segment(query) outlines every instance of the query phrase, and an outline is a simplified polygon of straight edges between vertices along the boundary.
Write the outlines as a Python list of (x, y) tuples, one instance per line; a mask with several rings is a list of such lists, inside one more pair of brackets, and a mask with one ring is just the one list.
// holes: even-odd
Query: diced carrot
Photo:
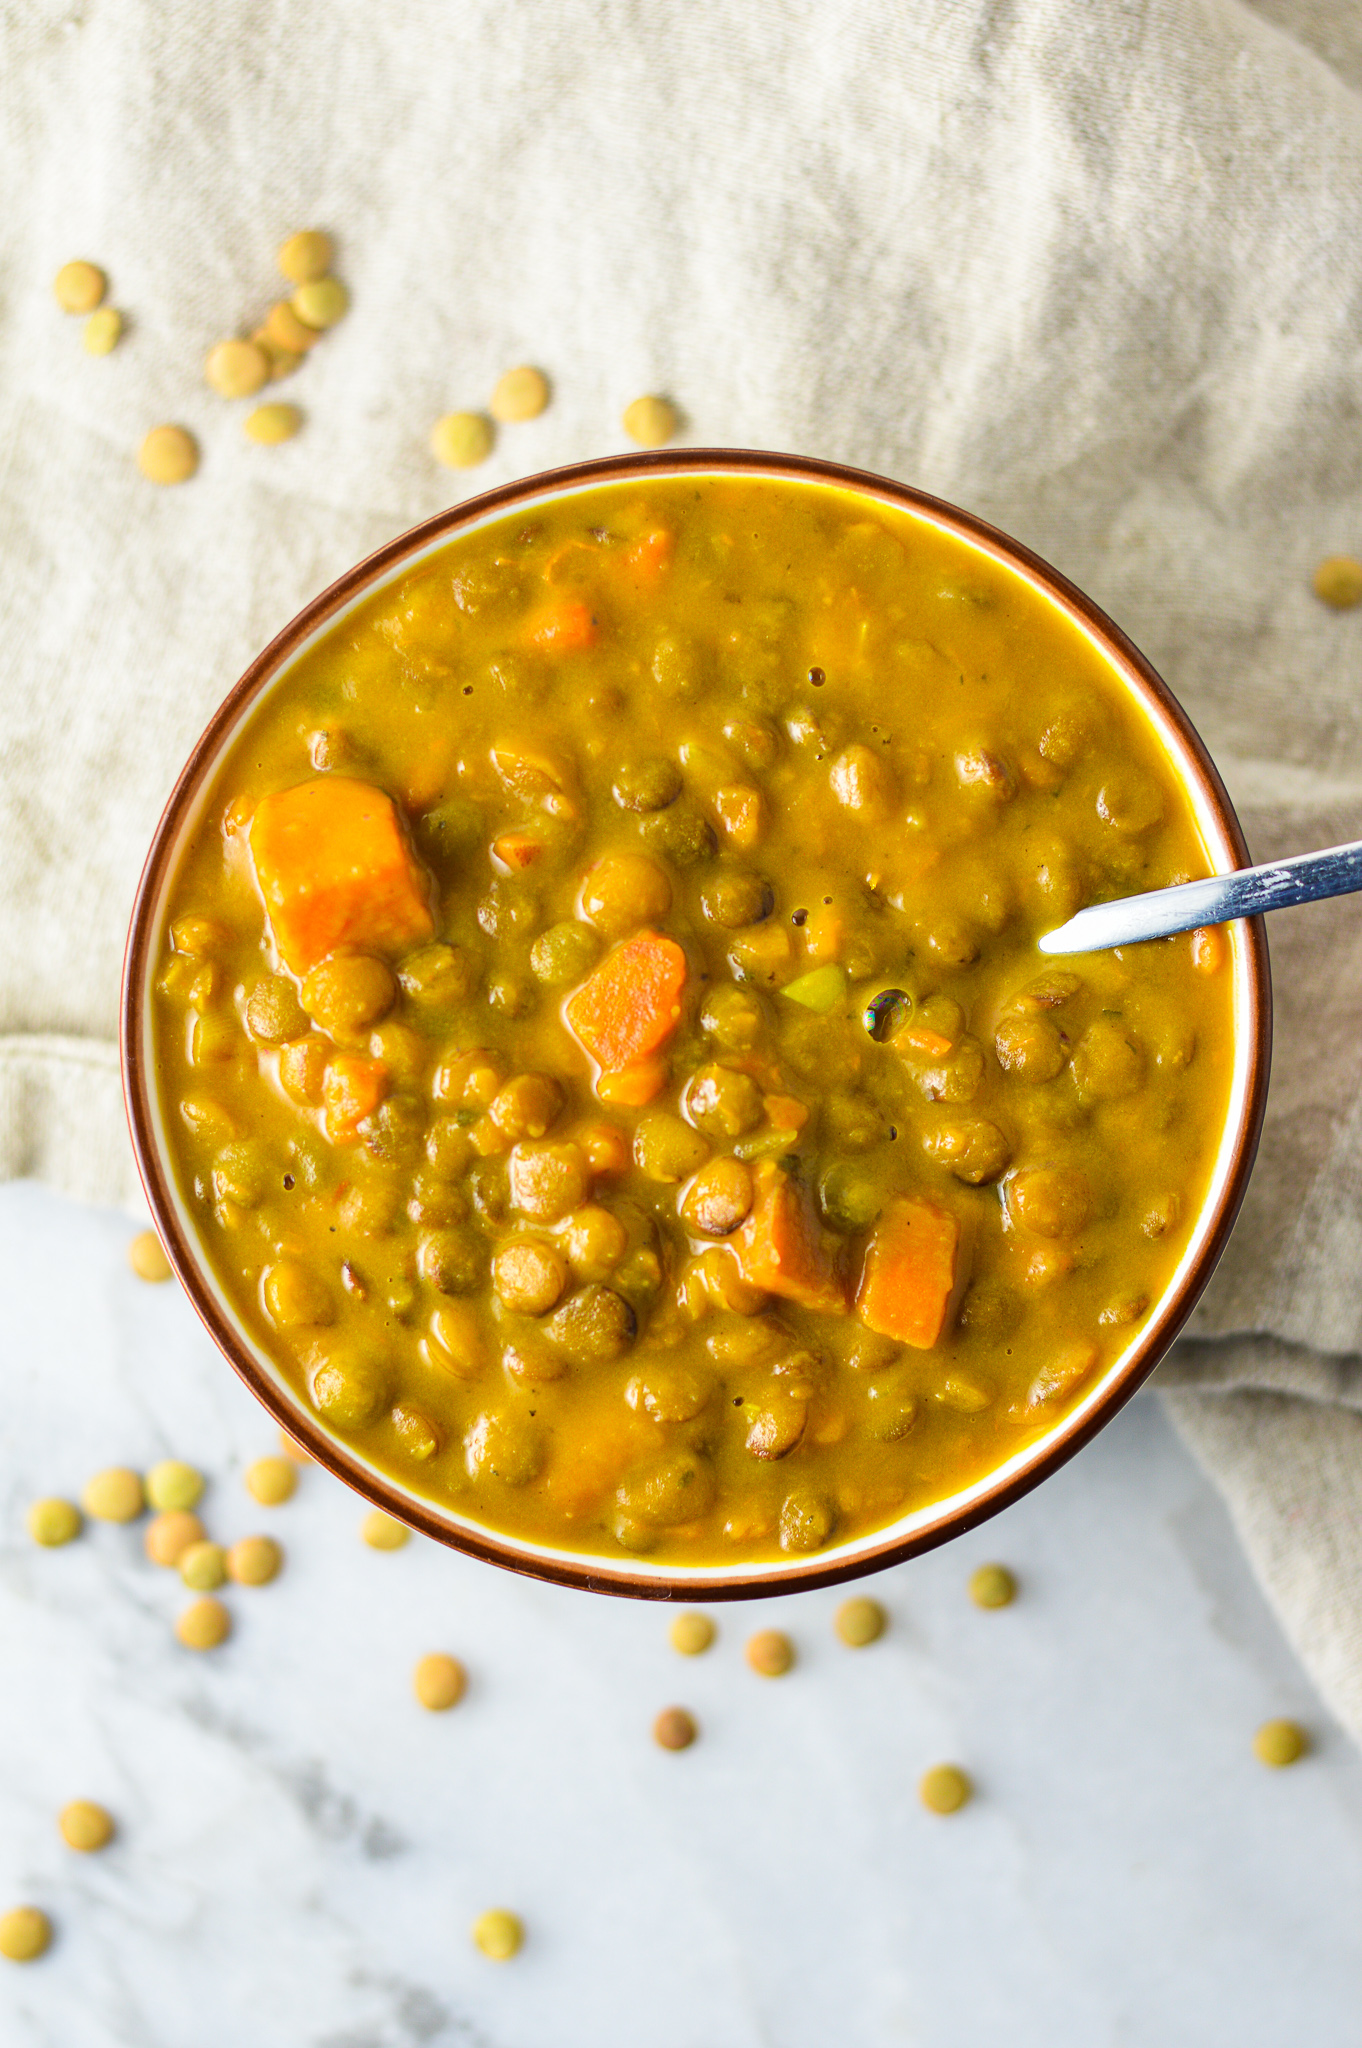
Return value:
[(905, 1047), (930, 1059), (943, 1059), (951, 1052), (953, 1040), (921, 1024), (908, 1026), (894, 1034), (892, 1041), (896, 1049)]
[(566, 1007), (566, 1021), (588, 1053), (607, 1073), (616, 1074), (647, 1059), (668, 1040), (680, 1019), (687, 961), (676, 941), (646, 929), (613, 948), (569, 1000)]
[(820, 1227), (807, 1189), (770, 1160), (760, 1161), (753, 1170), (754, 1198), (751, 1214), (728, 1242), (736, 1252), (744, 1279), (755, 1287), (823, 1313), (846, 1313), (846, 1292), (831, 1239)]
[(250, 851), (276, 943), (287, 966), (300, 975), (337, 948), (393, 952), (434, 935), (429, 880), (409, 847), (394, 802), (381, 790), (357, 779), (328, 775), (260, 798), (249, 833)]
[(713, 809), (720, 828), (731, 845), (740, 850), (751, 850), (760, 838), (764, 814), (762, 794), (755, 786), (746, 784), (729, 784), (716, 789), (712, 801)]
[(1195, 929), (1190, 940), (1193, 966), (1199, 972), (1208, 976), (1217, 973), (1224, 963), (1227, 953), (1223, 932), (1218, 927), (1204, 927)]
[(798, 1133), (808, 1121), (809, 1111), (806, 1105), (796, 1098), (778, 1094), (767, 1094), (764, 1099), (764, 1106), (768, 1123), (775, 1129)]
[(628, 549), (624, 557), (625, 566), (637, 579), (649, 583), (657, 582), (674, 557), (676, 544), (676, 533), (670, 528), (655, 528), (644, 533)]
[(543, 841), (527, 831), (513, 831), (501, 835), (493, 842), (492, 851), (509, 869), (522, 870), (532, 865), (543, 853)]
[(868, 1245), (856, 1297), (856, 1311), (861, 1321), (870, 1329), (916, 1348), (931, 1349), (950, 1325), (968, 1280), (973, 1233), (965, 1232), (953, 1212), (916, 1197), (900, 1195), (885, 1206)]
[(588, 649), (599, 639), (599, 621), (591, 605), (579, 599), (562, 599), (537, 614), (525, 636), (529, 645), (540, 653), (559, 656)]
[(359, 1124), (378, 1107), (385, 1095), (388, 1071), (383, 1061), (347, 1054), (336, 1054), (328, 1062), (323, 1079), (322, 1096), (324, 1129), (332, 1144), (357, 1143)]
[(628, 1171), (632, 1163), (632, 1153), (628, 1137), (616, 1124), (599, 1122), (582, 1127), (574, 1133), (575, 1140), (585, 1155), (593, 1174), (618, 1174)]
[(650, 1058), (619, 1071), (602, 1072), (596, 1084), (596, 1091), (601, 1101), (614, 1106), (629, 1107), (643, 1107), (659, 1093), (668, 1079), (668, 1065), (664, 1059)]

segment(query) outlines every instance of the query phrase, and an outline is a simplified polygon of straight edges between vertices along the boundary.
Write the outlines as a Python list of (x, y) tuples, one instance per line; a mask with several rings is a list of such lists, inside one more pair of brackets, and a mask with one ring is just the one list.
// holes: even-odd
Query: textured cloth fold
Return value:
[[(134, 0), (72, 13), (64, 0), (23, 0), (0, 24), (0, 963), (0, 1165), (108, 1202), (134, 1199), (111, 1052), (126, 915), (156, 815), (196, 732), (249, 657), (331, 576), (456, 493), (427, 451), (430, 425), (445, 410), (482, 405), (501, 369), (532, 359), (551, 375), (555, 402), (538, 422), (506, 429), (469, 488), (618, 447), (621, 406), (647, 389), (675, 397), (693, 441), (783, 448), (842, 458), (917, 483), (992, 519), (1057, 564), (1117, 617), (1181, 695), (1219, 762), (1259, 858), (1362, 835), (1362, 616), (1328, 614), (1307, 588), (1317, 558), (1362, 545), (1362, 31), (1345, 0), (882, 0), (662, 7), (639, 0), (409, 0), (380, 11), (351, 0), (244, 0), (212, 10)], [(1277, 1060), (1263, 1150), (1240, 1224), (1194, 1327), (1203, 1339), (1272, 1334), (1277, 1346), (1182, 1351), (1175, 1411), (1220, 1484), (1301, 1651), (1360, 1734), (1354, 1354), (1362, 1353), (1362, 917), (1349, 899), (1276, 918)], [(279, 393), (304, 407), (306, 430), (286, 447), (255, 448), (199, 374), (210, 345), (257, 322), (280, 290), (272, 250), (289, 230), (331, 227), (354, 309)], [(128, 333), (109, 358), (91, 359), (48, 289), (57, 266), (77, 254), (104, 264)], [(144, 483), (132, 458), (147, 428), (170, 418), (200, 437), (201, 473), (174, 491)]]

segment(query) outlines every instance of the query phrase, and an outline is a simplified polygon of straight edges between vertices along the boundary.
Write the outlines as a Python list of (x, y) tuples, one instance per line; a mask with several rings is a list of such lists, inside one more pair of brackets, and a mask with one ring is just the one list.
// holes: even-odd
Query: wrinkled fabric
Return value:
[[(249, 659), (305, 600), (366, 551), (463, 492), (620, 447), (623, 404), (654, 389), (679, 403), (688, 441), (816, 452), (909, 480), (992, 519), (1055, 563), (1113, 613), (1179, 693), (1216, 757), (1259, 858), (1362, 835), (1362, 617), (1326, 612), (1307, 585), (1319, 557), (1362, 547), (1362, 31), (1350, 0), (800, 0), (763, 5), (413, 0), (382, 10), (341, 0), (196, 8), (137, 0), (29, 0), (0, 29), (0, 1146), (0, 1172), (38, 1174), (93, 1200), (136, 1201), (112, 1055), (122, 942), (140, 863), (173, 778), (212, 708)], [(1362, 1353), (1362, 914), (1345, 898), (1273, 920), (1278, 1049), (1263, 1147), (1241, 1222), (1193, 1327), (1202, 1339), (1275, 1339), (1271, 1392), (1252, 1343), (1182, 1352), (1175, 1412), (1225, 1493), (1288, 1628), (1340, 1712), (1360, 1733), (1355, 1419), (1333, 1359)], [(199, 373), (209, 346), (258, 322), (280, 290), (272, 253), (286, 232), (313, 223), (333, 230), (353, 310), (279, 392), (307, 414), (297, 442), (262, 450)], [(499, 371), (526, 360), (549, 372), (554, 403), (537, 422), (507, 428), (475, 476), (441, 471), (427, 447), (440, 413), (483, 406)], [(57, 265), (76, 254), (103, 264), (128, 331), (111, 357), (91, 359), (49, 292)], [(195, 480), (160, 491), (137, 474), (136, 445), (162, 419), (189, 425), (203, 448)]]

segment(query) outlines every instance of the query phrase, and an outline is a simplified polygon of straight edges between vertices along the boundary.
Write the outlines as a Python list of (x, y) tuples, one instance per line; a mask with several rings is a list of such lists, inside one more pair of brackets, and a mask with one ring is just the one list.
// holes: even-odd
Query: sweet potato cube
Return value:
[(950, 1211), (924, 1199), (900, 1195), (885, 1206), (867, 1247), (856, 1299), (856, 1315), (871, 1330), (920, 1349), (931, 1349), (950, 1327), (969, 1278), (972, 1235)]
[(278, 950), (289, 968), (300, 975), (337, 948), (382, 952), (397, 951), (434, 935), (429, 881), (408, 845), (393, 799), (370, 783), (330, 774), (262, 798), (256, 808), (248, 837), (254, 866)]
[(728, 1241), (736, 1252), (744, 1279), (755, 1287), (823, 1313), (846, 1313), (846, 1292), (832, 1240), (819, 1224), (808, 1190), (769, 1158), (754, 1167), (754, 1202), (747, 1219)]
[(609, 1074), (639, 1066), (670, 1037), (680, 1019), (686, 974), (685, 952), (674, 940), (645, 929), (612, 949), (568, 1001), (565, 1013), (569, 1026), (588, 1053)]

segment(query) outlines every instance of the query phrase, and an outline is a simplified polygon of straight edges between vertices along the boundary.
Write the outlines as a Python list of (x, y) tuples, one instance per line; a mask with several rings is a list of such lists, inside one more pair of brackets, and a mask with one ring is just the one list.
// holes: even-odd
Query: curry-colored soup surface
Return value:
[(1018, 575), (925, 520), (821, 484), (691, 477), (608, 486), (522, 512), (453, 541), (349, 614), (269, 689), (229, 752), (172, 887), (155, 987), (157, 1067), (175, 1165), (212, 1262), (243, 1323), (332, 1433), (418, 1494), (514, 1536), (599, 1554), (695, 1563), (816, 1552), (975, 1482), (1054, 1424), (1138, 1331), (1185, 1249), (1225, 1126), (1231, 1070), (1231, 971), (1219, 932), (1050, 965), (1034, 942), (1084, 904), (1209, 872), (1196, 821), (1146, 718), (1088, 638)]

